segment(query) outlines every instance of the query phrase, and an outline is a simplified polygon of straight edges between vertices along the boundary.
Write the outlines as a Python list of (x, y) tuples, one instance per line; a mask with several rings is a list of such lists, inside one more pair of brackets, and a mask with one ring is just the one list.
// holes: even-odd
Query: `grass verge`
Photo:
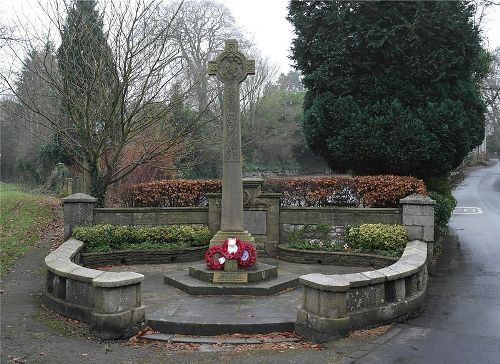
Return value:
[(29, 194), (21, 191), (18, 186), (12, 184), (0, 183), (0, 276), (5, 275), (13, 265), (18, 257), (23, 254), (38, 241), (43, 232), (56, 216), (58, 203), (56, 199), (50, 196)]

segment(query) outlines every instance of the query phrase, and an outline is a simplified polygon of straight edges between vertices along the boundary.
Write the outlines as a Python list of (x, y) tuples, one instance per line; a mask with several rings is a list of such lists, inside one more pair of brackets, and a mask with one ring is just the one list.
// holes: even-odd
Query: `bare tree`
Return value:
[[(12, 80), (12, 74), (2, 74), (2, 80), (21, 104), (38, 118), (27, 121), (39, 123), (58, 135), (87, 176), (90, 183), (90, 192), (102, 202), (108, 186), (130, 174), (138, 166), (150, 163), (176, 151), (181, 143), (199, 127), (199, 118), (179, 123), (171, 116), (175, 102), (188, 97), (192, 89), (182, 76), (186, 68), (181, 49), (175, 37), (174, 22), (182, 7), (182, 2), (172, 12), (168, 21), (159, 22), (161, 0), (116, 1), (108, 2), (100, 11), (105, 43), (101, 46), (82, 46), (82, 38), (96, 36), (93, 26), (85, 16), (79, 18), (76, 31), (68, 37), (67, 18), (79, 4), (77, 0), (69, 4), (64, 0), (50, 4), (45, 10), (50, 23), (43, 30), (35, 29), (26, 23), (20, 25), (24, 35), (23, 50), (25, 54), (39, 47), (39, 42), (55, 32), (59, 38), (80, 50), (81, 60), (74, 62), (74, 53), (64, 54), (58, 51), (58, 66), (44, 61), (42, 70), (32, 69), (35, 76), (48, 85), (52, 95), (63, 106), (56, 112), (47, 112), (36, 100), (37, 89), (22, 95)], [(177, 95), (173, 100), (171, 89), (175, 83)], [(72, 71), (64, 69), (67, 65), (80, 67)], [(22, 53), (17, 53), (19, 62), (23, 62)]]

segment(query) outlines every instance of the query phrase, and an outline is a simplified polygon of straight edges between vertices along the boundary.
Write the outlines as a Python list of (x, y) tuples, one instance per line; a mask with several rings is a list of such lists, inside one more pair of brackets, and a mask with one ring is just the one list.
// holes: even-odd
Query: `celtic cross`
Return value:
[(241, 133), (240, 118), (240, 83), (244, 81), (248, 74), (255, 74), (255, 61), (247, 59), (238, 49), (238, 42), (234, 40), (226, 40), (224, 50), (215, 60), (208, 63), (208, 75), (215, 75), (224, 84), (223, 99), (223, 176), (222, 195), (221, 232), (234, 233), (243, 231), (243, 198), (242, 175)]

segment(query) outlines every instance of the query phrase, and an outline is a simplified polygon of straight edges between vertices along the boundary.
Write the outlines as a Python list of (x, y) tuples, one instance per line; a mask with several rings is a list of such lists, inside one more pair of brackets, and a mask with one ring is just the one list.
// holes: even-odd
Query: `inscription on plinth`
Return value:
[(224, 264), (224, 271), (227, 272), (233, 272), (238, 271), (238, 261), (234, 259), (230, 260), (226, 260)]
[(218, 272), (214, 272), (213, 279), (213, 283), (248, 283), (248, 276), (247, 272), (235, 271), (237, 272), (229, 271), (216, 271)]

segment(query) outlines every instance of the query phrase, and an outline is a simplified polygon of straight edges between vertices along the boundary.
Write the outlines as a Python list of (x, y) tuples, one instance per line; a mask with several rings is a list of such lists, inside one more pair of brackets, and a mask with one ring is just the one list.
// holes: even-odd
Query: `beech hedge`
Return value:
[[(413, 193), (426, 194), (426, 188), (423, 181), (413, 177), (386, 175), (378, 176), (338, 177), (327, 176), (313, 177), (279, 178), (273, 178), (265, 180), (264, 191), (282, 193), (281, 206), (315, 207), (338, 206), (361, 207), (398, 207), (399, 200)], [(205, 194), (210, 193), (221, 192), (221, 180), (188, 180), (172, 179), (139, 184), (129, 188), (123, 199), (124, 205), (128, 207), (172, 207), (207, 206), (208, 202)]]

